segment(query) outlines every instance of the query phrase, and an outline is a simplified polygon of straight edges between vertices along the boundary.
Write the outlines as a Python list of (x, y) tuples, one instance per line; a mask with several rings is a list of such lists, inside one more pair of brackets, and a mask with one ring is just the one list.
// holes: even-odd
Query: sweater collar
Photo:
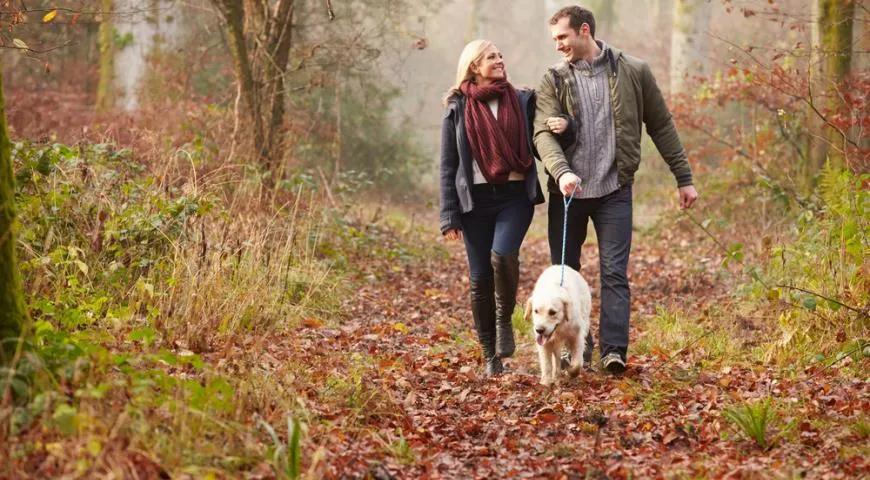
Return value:
[(601, 50), (598, 56), (593, 58), (591, 64), (582, 58), (570, 63), (569, 66), (574, 69), (598, 71), (605, 67), (609, 58), (612, 53), (608, 51), (610, 47), (604, 42), (600, 40), (595, 40)]

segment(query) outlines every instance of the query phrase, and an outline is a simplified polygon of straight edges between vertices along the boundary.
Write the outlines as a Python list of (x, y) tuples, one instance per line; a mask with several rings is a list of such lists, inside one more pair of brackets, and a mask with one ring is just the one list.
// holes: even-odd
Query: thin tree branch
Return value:
[[(690, 127), (706, 135), (713, 140), (734, 150), (735, 153), (751, 161), (753, 165), (767, 176), (772, 179), (773, 177), (761, 163), (758, 159), (745, 152), (742, 147), (731, 143), (726, 140), (715, 135), (711, 132), (701, 127)], [(786, 186), (778, 182), (778, 186), (788, 193), (802, 208), (809, 209), (812, 206), (802, 199), (794, 187)]]
[(73, 41), (68, 41), (65, 43), (48, 49), (42, 50), (38, 50), (31, 47), (23, 48), (12, 45), (0, 45), (0, 48), (4, 48), (16, 50), (20, 50), (26, 52), (31, 52), (37, 54), (42, 54), (46, 53), (66, 47), (71, 45), (75, 45), (77, 43)]
[[(770, 84), (768, 85), (784, 94), (790, 96), (807, 104), (816, 115), (828, 126), (833, 129), (842, 136), (844, 141), (850, 144), (856, 148), (860, 148), (858, 144), (853, 140), (841, 129), (832, 123), (823, 113), (818, 110), (813, 101), (811, 85), (809, 86), (808, 96), (805, 96), (783, 90), (775, 85)], [(740, 51), (749, 58), (758, 66), (766, 69), (770, 68), (762, 62), (749, 51), (733, 42), (723, 38), (713, 37)], [(789, 81), (788, 78), (777, 74), (777, 78), (797, 90), (799, 89)]]
[(863, 311), (834, 299), (818, 293), (799, 287), (791, 286), (789, 285), (779, 284), (775, 287), (782, 288), (800, 291), (823, 299), (841, 306), (845, 308), (861, 315), (866, 318), (870, 318), (867, 312)]

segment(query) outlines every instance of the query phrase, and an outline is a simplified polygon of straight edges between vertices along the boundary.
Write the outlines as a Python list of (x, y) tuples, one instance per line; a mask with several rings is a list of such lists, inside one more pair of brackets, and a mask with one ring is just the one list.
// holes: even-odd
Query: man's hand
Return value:
[(698, 197), (698, 193), (693, 185), (687, 185), (679, 188), (680, 203), (680, 209), (687, 209), (691, 208)]
[(444, 234), (444, 237), (448, 240), (452, 241), (455, 240), (460, 240), (462, 239), (462, 235), (461, 230), (455, 228), (447, 230)]
[(551, 132), (557, 134), (561, 134), (566, 131), (569, 124), (568, 120), (562, 117), (547, 117), (546, 123)]
[(561, 175), (558, 181), (560, 190), (563, 195), (567, 197), (572, 195), (575, 191), (575, 185), (576, 187), (576, 193), (582, 192), (582, 188), (580, 186), (581, 180), (576, 174), (569, 172)]

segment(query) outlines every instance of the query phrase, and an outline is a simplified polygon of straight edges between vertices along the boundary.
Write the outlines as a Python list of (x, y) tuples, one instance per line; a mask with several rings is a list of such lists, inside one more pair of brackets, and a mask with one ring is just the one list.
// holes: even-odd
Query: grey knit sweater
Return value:
[(571, 65), (574, 80), (575, 96), (575, 110), (578, 114), (578, 123), (577, 140), (573, 154), (569, 160), (574, 173), (580, 177), (582, 190), (575, 198), (599, 198), (615, 191), (619, 188), (615, 156), (615, 132), (609, 88), (607, 58), (605, 54), (608, 47), (602, 42), (602, 53), (594, 59), (591, 65), (582, 58)]

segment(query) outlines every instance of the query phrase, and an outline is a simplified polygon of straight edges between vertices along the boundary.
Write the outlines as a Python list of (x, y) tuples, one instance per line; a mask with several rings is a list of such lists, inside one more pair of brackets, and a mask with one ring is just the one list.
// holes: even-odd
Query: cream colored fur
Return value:
[(583, 368), (583, 355), (586, 344), (585, 339), (590, 329), (591, 295), (590, 288), (579, 272), (569, 267), (564, 267), (564, 284), (560, 287), (561, 265), (555, 265), (545, 269), (538, 278), (531, 296), (527, 301), (525, 307), (525, 320), (532, 320), (541, 371), (540, 384), (549, 385), (559, 380), (561, 372), (561, 353), (563, 345), (571, 352), (571, 363), (567, 373), (575, 378)]

